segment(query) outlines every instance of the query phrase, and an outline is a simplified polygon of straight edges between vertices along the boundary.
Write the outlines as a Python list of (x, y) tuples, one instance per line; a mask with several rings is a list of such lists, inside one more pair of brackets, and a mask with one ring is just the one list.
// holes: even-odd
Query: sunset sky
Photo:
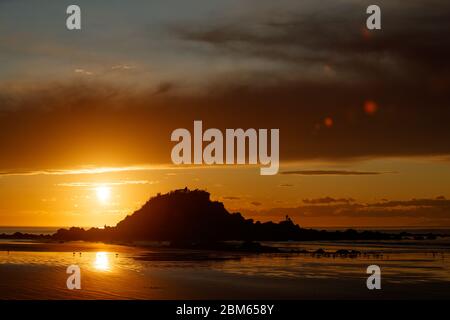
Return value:
[[(450, 1), (377, 1), (382, 11), (382, 30), (370, 31), (365, 28), (367, 1), (230, 0), (98, 1), (0, 0), (0, 226), (93, 226), (114, 225), (157, 193), (185, 187), (206, 189), (228, 209), (262, 221), (283, 219), (287, 214), (302, 226), (450, 226), (450, 11)], [(171, 164), (171, 132), (177, 128), (193, 129), (193, 120), (202, 120), (205, 128), (280, 128), (280, 172), (274, 176), (260, 176), (259, 166), (181, 167)], [(82, 31), (67, 31), (65, 23), (67, 6), (75, 3), (82, 9)]]

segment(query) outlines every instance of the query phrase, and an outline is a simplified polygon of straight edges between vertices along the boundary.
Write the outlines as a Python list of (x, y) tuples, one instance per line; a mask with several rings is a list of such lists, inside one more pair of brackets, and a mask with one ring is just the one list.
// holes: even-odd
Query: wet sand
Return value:
[(96, 252), (101, 251), (104, 249), (110, 251), (126, 252), (133, 251), (134, 246), (107, 244), (100, 242), (86, 242), (82, 241), (64, 242), (60, 243), (54, 241), (42, 242), (27, 240), (0, 240), (0, 251), (37, 252)]
[[(279, 245), (310, 250), (322, 248), (330, 252), (340, 248), (355, 248), (374, 253), (354, 258), (281, 253), (271, 254), (253, 254), (195, 251), (79, 242), (47, 243), (0, 241), (0, 299), (250, 299), (413, 299), (417, 298), (432, 299), (450, 299), (450, 253), (445, 246), (434, 246), (433, 250), (411, 245), (376, 243), (283, 243)], [(382, 289), (373, 291), (366, 288), (366, 267), (377, 263), (382, 269)], [(72, 264), (80, 265), (82, 290), (69, 290), (66, 286), (66, 268)]]

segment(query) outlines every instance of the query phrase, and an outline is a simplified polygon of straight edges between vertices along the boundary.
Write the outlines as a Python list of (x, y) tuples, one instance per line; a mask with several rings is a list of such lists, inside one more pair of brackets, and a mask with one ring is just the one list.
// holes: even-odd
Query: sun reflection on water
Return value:
[(94, 260), (94, 265), (95, 269), (103, 271), (106, 271), (110, 270), (110, 264), (108, 254), (105, 252), (97, 252), (96, 255), (95, 262)]

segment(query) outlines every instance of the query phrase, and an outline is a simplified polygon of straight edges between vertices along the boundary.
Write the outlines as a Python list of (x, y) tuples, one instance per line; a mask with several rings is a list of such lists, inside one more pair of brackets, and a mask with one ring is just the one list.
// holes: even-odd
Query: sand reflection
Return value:
[(94, 268), (101, 271), (106, 271), (110, 270), (111, 266), (110, 263), (108, 253), (104, 252), (98, 252), (97, 251), (96, 256), (94, 263)]

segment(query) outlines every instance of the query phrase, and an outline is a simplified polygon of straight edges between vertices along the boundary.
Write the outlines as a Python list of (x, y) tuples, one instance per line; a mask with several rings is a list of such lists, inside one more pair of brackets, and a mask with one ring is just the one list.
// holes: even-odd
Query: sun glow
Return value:
[(108, 254), (105, 252), (98, 252), (97, 251), (96, 256), (94, 263), (94, 268), (100, 270), (105, 271), (110, 269), (110, 266)]
[(101, 203), (105, 203), (110, 199), (111, 195), (111, 188), (109, 187), (104, 186), (100, 186), (96, 188), (95, 189), (97, 197), (97, 198)]

